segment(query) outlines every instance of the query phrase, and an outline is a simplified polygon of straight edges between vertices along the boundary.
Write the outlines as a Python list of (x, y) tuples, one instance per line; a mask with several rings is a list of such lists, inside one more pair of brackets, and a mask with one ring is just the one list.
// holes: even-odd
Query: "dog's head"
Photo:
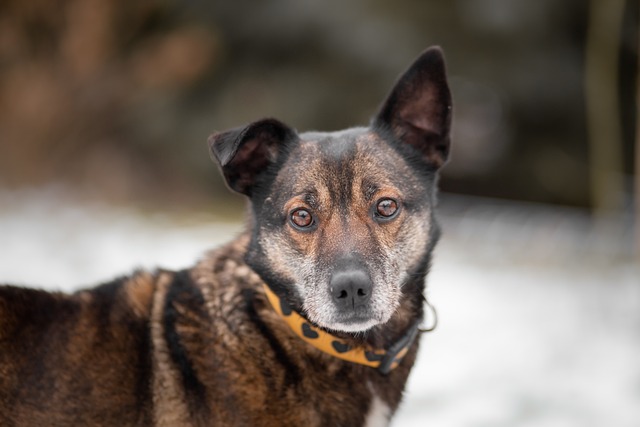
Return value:
[(212, 135), (209, 142), (213, 156), (219, 163), (229, 188), (249, 196), (253, 207), (253, 234), (246, 261), (278, 294), (319, 326), (332, 330), (347, 332), (362, 332), (388, 321), (399, 307), (407, 283), (417, 277), (421, 283), (426, 270), (430, 251), (438, 236), (433, 214), (437, 170), (447, 161), (450, 143), (451, 97), (446, 80), (442, 53), (437, 47), (425, 51), (400, 78), (368, 128), (356, 128), (330, 133), (310, 132), (301, 134), (275, 119), (260, 120), (243, 127)]

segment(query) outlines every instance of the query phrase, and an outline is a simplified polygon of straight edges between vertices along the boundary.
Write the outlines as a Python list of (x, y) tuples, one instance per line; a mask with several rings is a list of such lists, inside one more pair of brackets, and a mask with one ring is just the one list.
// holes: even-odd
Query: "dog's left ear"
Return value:
[(233, 190), (251, 197), (253, 188), (260, 173), (266, 170), (269, 165), (277, 161), (284, 145), (288, 141), (298, 137), (295, 131), (279, 121), (274, 119), (264, 119), (245, 126), (211, 135), (208, 139), (211, 155), (220, 165), (228, 186)]
[(450, 145), (450, 130), (452, 107), (451, 96), (446, 78), (443, 54), (439, 47), (432, 47), (423, 52), (400, 78), (372, 122), (375, 128), (386, 130), (390, 130), (397, 139), (416, 148), (427, 164), (436, 169), (441, 167), (447, 161)]

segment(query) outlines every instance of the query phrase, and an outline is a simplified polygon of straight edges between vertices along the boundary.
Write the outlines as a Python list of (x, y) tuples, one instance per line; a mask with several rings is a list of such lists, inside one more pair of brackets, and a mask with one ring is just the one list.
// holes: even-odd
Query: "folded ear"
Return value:
[(437, 169), (445, 163), (448, 157), (450, 142), (449, 134), (451, 121), (452, 107), (451, 96), (446, 79), (444, 59), (441, 49), (437, 47), (432, 47), (423, 52), (403, 75), (399, 79), (373, 121), (374, 127), (383, 130), (389, 130), (400, 142), (414, 146), (429, 165)]
[(228, 186), (233, 190), (250, 196), (258, 175), (277, 160), (282, 150), (284, 143), (297, 138), (296, 132), (276, 119), (264, 119), (245, 126), (211, 135), (208, 139), (211, 155), (220, 165)]

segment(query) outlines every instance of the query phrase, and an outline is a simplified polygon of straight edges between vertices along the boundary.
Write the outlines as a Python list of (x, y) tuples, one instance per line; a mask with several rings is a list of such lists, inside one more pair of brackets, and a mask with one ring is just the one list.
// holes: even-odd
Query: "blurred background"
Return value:
[(67, 290), (102, 281), (136, 266), (185, 268), (206, 249), (230, 238), (240, 230), (244, 201), (226, 190), (207, 152), (207, 135), (264, 117), (276, 117), (300, 130), (334, 130), (367, 123), (399, 75), (424, 48), (437, 44), (444, 48), (454, 100), (453, 154), (442, 175), (440, 216), (445, 233), (429, 281), (430, 297), (442, 315), (440, 329), (427, 336), (395, 426), (639, 426), (640, 420), (640, 158), (638, 142), (638, 2), (634, 0), (456, 0), (448, 2), (401, 0), (393, 2), (280, 0), (269, 2), (233, 1), (3, 0), (0, 4), (0, 242), (0, 280)]

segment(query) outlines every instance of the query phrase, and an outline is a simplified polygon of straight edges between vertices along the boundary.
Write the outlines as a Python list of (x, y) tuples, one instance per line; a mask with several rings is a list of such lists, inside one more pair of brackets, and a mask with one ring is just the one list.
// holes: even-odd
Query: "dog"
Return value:
[(105, 284), (68, 295), (5, 285), (0, 288), (0, 426), (380, 426), (387, 425), (398, 407), (418, 349), (420, 325), (424, 317), (424, 283), (439, 230), (434, 217), (438, 172), (449, 156), (452, 103), (441, 49), (433, 46), (422, 53), (397, 82), (369, 125), (331, 133), (315, 132), (300, 133), (276, 119), (265, 119), (208, 137), (212, 158), (217, 162), (229, 188), (249, 197), (250, 211), (247, 230), (230, 243), (205, 255), (194, 267), (181, 271), (141, 271)]

